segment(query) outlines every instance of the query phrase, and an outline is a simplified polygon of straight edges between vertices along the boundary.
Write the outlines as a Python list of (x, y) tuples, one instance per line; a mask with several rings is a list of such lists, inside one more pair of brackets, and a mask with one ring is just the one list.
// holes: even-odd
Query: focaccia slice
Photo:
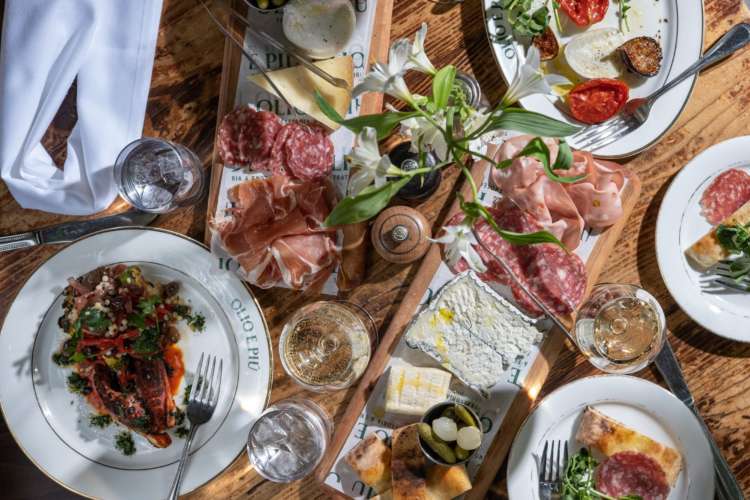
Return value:
[(596, 450), (608, 457), (618, 452), (627, 451), (640, 452), (656, 461), (664, 470), (668, 483), (673, 486), (682, 468), (682, 459), (679, 453), (674, 449), (656, 441), (647, 436), (636, 431), (605, 415), (593, 408), (587, 407), (583, 414), (576, 436), (576, 440), (583, 444)]
[(426, 479), (426, 459), (420, 447), (417, 426), (413, 424), (393, 430), (392, 438), (392, 458), (391, 462), (392, 494), (394, 500), (429, 500)]
[(427, 486), (430, 500), (450, 500), (463, 494), (473, 488), (465, 466), (461, 465), (446, 466), (434, 465), (428, 468), (427, 473)]
[(345, 461), (365, 484), (373, 488), (377, 493), (381, 494), (390, 489), (391, 485), (391, 450), (384, 441), (374, 433), (368, 435), (349, 452), (345, 457)]
[[(686, 250), (685, 253), (689, 258), (704, 270), (709, 268), (717, 263), (721, 260), (729, 257), (729, 252), (720, 244), (716, 234), (717, 226)], [(749, 201), (720, 223), (724, 225), (744, 225), (750, 223), (750, 201)]]

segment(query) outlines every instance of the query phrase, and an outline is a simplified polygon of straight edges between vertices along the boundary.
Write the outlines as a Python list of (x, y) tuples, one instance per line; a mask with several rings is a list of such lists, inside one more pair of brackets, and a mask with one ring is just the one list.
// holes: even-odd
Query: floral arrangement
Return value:
[[(366, 92), (381, 92), (396, 98), (407, 106), (402, 112), (390, 106), (382, 113), (344, 119), (317, 93), (317, 101), (320, 108), (329, 118), (358, 134), (356, 144), (347, 159), (353, 168), (346, 197), (337, 204), (324, 223), (329, 227), (365, 221), (377, 215), (403, 187), (415, 176), (452, 165), (458, 167), (471, 185), (473, 200), (460, 199), (460, 206), (466, 217), (461, 225), (445, 228), (445, 234), (436, 241), (446, 244), (446, 256), (451, 264), (463, 256), (472, 268), (481, 272), (485, 267), (473, 247), (477, 242), (472, 227), (479, 218), (484, 218), (500, 236), (514, 244), (554, 243), (562, 246), (561, 242), (547, 230), (524, 234), (502, 230), (488, 211), (478, 200), (478, 190), (467, 164), (475, 159), (487, 160), (496, 168), (507, 168), (513, 161), (497, 162), (480, 151), (487, 138), (501, 130), (521, 132), (537, 136), (518, 155), (539, 159), (547, 176), (559, 183), (578, 182), (583, 176), (564, 177), (556, 173), (569, 169), (572, 163), (572, 151), (564, 140), (560, 140), (560, 150), (553, 165), (550, 160), (550, 151), (540, 137), (563, 138), (578, 131), (578, 127), (512, 105), (531, 94), (551, 94), (553, 85), (569, 83), (566, 79), (554, 75), (544, 76), (539, 68), (540, 61), (538, 49), (531, 46), (525, 61), (499, 104), (493, 109), (474, 109), (467, 101), (459, 86), (455, 85), (456, 68), (452, 64), (436, 70), (423, 49), (428, 25), (423, 24), (412, 42), (407, 39), (396, 40), (390, 48), (388, 62), (374, 64), (371, 70), (353, 91), (354, 97)], [(398, 125), (411, 142), (411, 149), (419, 155), (419, 167), (405, 172), (392, 164), (388, 156), (379, 154), (378, 141), (388, 136)], [(418, 71), (431, 77), (431, 95), (423, 96), (411, 93), (403, 79), (407, 71)], [(439, 160), (435, 166), (426, 166), (426, 154), (430, 150)]]

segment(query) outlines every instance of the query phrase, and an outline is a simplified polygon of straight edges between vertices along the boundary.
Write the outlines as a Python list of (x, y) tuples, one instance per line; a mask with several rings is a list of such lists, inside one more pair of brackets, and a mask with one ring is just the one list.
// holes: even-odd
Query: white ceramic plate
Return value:
[(582, 413), (586, 406), (592, 406), (609, 416), (634, 429), (681, 452), (684, 463), (683, 469), (669, 495), (669, 500), (703, 500), (713, 498), (714, 486), (713, 460), (709, 444), (698, 422), (690, 410), (671, 393), (657, 385), (636, 377), (617, 375), (602, 375), (580, 379), (556, 390), (546, 397), (527, 418), (514, 441), (508, 463), (508, 489), (510, 498), (514, 500), (535, 500), (539, 498), (537, 457), (541, 457), (545, 440), (568, 440), (570, 453), (576, 452), (581, 446), (574, 438)]
[[(207, 482), (226, 468), (243, 451), (249, 426), (267, 404), (270, 393), (272, 365), (267, 326), (255, 298), (234, 273), (218, 269), (215, 258), (201, 244), (179, 234), (148, 228), (125, 228), (101, 232), (82, 238), (60, 251), (39, 267), (26, 282), (14, 300), (0, 332), (0, 405), (9, 429), (24, 452), (43, 472), (63, 486), (84, 496), (111, 499), (154, 499), (167, 497), (184, 441), (173, 436), (173, 444), (165, 449), (154, 448), (142, 437), (133, 432), (137, 453), (128, 458), (113, 448), (114, 436), (125, 428), (115, 425), (98, 431), (87, 424), (93, 410), (84, 400), (66, 390), (66, 379), (71, 370), (53, 364), (51, 358), (65, 336), (56, 323), (62, 312), (61, 297), (67, 278), (81, 275), (99, 266), (120, 263), (139, 264), (147, 278), (165, 282), (176, 280), (181, 283), (180, 295), (206, 318), (206, 330), (199, 334), (184, 328), (180, 342), (186, 368), (183, 386), (190, 382), (202, 351), (216, 355), (225, 361), (221, 395), (213, 418), (197, 432), (181, 493), (186, 493)], [(180, 405), (182, 397), (179, 391), (175, 401)]]
[(710, 276), (693, 267), (684, 255), (684, 251), (710, 230), (711, 226), (700, 213), (700, 200), (703, 193), (717, 175), (730, 168), (740, 168), (750, 173), (750, 136), (744, 136), (725, 141), (706, 149), (687, 164), (673, 180), (661, 204), (657, 220), (656, 237), (657, 260), (661, 274), (671, 294), (682, 309), (703, 327), (723, 337), (750, 343), (750, 293), (712, 285)]
[[(625, 75), (625, 79), (630, 87), (630, 97), (643, 97), (658, 89), (696, 61), (702, 53), (703, 35), (703, 8), (701, 0), (630, 0), (631, 9), (629, 15), (630, 31), (625, 33), (627, 39), (639, 36), (650, 36), (660, 40), (663, 54), (662, 68), (657, 76), (650, 78), (636, 78), (632, 75)], [(595, 151), (596, 156), (604, 158), (620, 158), (633, 155), (653, 145), (666, 133), (679, 116), (689, 98), (695, 81), (693, 77), (688, 79), (657, 100), (646, 123), (634, 131), (613, 143)], [(510, 82), (516, 73), (519, 63), (524, 61), (529, 40), (517, 40), (506, 35), (511, 31), (504, 14), (497, 4), (497, 0), (483, 0), (486, 27), (492, 49), (504, 80)], [(554, 96), (532, 95), (521, 100), (522, 107), (571, 123), (577, 123), (561, 110), (567, 107)], [(564, 59), (562, 53), (565, 44), (574, 35), (582, 32), (581, 28), (572, 23), (564, 12), (559, 12), (565, 35), (560, 37), (553, 18), (549, 24), (557, 34), (561, 49), (560, 59)], [(611, 0), (604, 20), (586, 29), (618, 27), (618, 6), (615, 0)], [(549, 67), (548, 72), (560, 73), (556, 69)], [(571, 144), (574, 148), (577, 144), (572, 140)]]

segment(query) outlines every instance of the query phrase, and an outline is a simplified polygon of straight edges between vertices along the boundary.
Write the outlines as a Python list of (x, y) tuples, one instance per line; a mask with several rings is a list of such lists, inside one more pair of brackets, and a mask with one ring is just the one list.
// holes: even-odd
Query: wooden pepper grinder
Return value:
[(382, 258), (390, 262), (400, 264), (410, 263), (422, 257), (430, 246), (431, 228), (425, 217), (415, 209), (405, 206), (395, 206), (387, 209), (380, 214), (376, 220), (371, 231), (371, 237), (374, 248)]

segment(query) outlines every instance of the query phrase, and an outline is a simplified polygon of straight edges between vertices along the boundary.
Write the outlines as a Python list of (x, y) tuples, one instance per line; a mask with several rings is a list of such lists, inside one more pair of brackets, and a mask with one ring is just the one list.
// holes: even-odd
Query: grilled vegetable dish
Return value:
[(116, 265), (96, 269), (76, 279), (72, 278), (64, 291), (63, 314), (57, 322), (67, 336), (59, 351), (53, 355), (53, 361), (61, 366), (70, 366), (74, 369), (67, 382), (70, 391), (82, 394), (97, 412), (144, 436), (156, 447), (163, 448), (171, 445), (171, 438), (166, 431), (178, 425), (183, 417), (173, 398), (184, 372), (181, 351), (176, 345), (181, 335), (176, 325), (183, 320), (194, 330), (203, 330), (204, 319), (202, 315), (192, 313), (191, 307), (185, 304), (178, 295), (179, 282), (162, 284), (146, 281), (139, 266)]

